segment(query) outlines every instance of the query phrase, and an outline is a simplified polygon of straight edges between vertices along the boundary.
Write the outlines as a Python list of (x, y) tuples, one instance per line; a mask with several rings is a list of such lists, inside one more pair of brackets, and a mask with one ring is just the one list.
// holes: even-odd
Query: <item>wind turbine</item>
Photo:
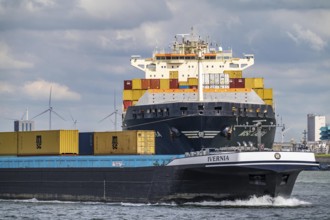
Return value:
[(24, 116), (25, 116), (27, 121), (28, 119), (28, 108), (26, 108), (26, 110), (24, 114), (22, 115), (21, 120), (24, 120)]
[(72, 120), (74, 129), (76, 129), (76, 125), (78, 122), (76, 118), (75, 120), (70, 112), (70, 116)]
[(39, 116), (45, 114), (43, 113), (49, 112), (49, 130), (51, 130), (51, 117), (52, 113), (53, 113), (63, 120), (65, 121), (65, 119), (56, 112), (54, 111), (52, 106), (51, 103), (52, 85), (50, 88), (49, 104), (48, 109), (47, 109), (39, 114), (33, 117), (31, 120)]
[(117, 131), (117, 115), (119, 114), (117, 109), (116, 108), (116, 94), (114, 91), (114, 111), (108, 115), (104, 118), (99, 121), (99, 123), (105, 120), (113, 115), (115, 115), (115, 122), (114, 122), (110, 119), (113, 123), (115, 126), (115, 131)]

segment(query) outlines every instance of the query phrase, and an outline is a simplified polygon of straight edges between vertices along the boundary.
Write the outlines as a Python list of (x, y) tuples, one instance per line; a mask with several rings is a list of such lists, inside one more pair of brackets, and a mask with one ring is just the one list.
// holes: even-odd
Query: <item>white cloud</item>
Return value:
[(2, 81), (2, 83), (0, 80), (0, 94), (8, 93), (11, 94), (9, 93), (14, 93), (15, 89), (15, 87), (11, 84), (7, 82)]
[(57, 84), (59, 83), (48, 82), (44, 80), (36, 80), (38, 81), (29, 82), (25, 83), (25, 84), (22, 89), (24, 93), (33, 99), (48, 99), (49, 97), (50, 88), (52, 87), (52, 99), (59, 100), (80, 100), (81, 98), (80, 94), (76, 93), (77, 92), (72, 91), (65, 85)]
[[(148, 58), (155, 47), (168, 50), (175, 34), (190, 32), (191, 26), (204, 40), (208, 35), (211, 40), (222, 44), (223, 48), (233, 47), (235, 56), (245, 52), (255, 54), (257, 64), (247, 70), (250, 74), (244, 74), (245, 77), (264, 77), (266, 86), (274, 89), (274, 94), (278, 108), (276, 112), (280, 114), (287, 126), (292, 128), (287, 134), (286, 138), (301, 137), (301, 132), (306, 126), (306, 114), (312, 110), (321, 114), (329, 112), (328, 91), (330, 62), (328, 46), (330, 35), (330, 28), (325, 27), (330, 21), (329, 4), (304, 1), (264, 3), (255, 0), (243, 1), (178, 1), (174, 0), (158, 1), (100, 0), (96, 1), (84, 0), (66, 1), (44, 0), (0, 0), (0, 42), (6, 42), (0, 45), (0, 111), (10, 115), (20, 115), (27, 105), (35, 115), (40, 112), (39, 102), (48, 104), (50, 86), (52, 85), (52, 98), (63, 101), (55, 102), (59, 109), (77, 109), (73, 113), (79, 122), (78, 127), (89, 131), (109, 129), (110, 121), (103, 123), (97, 123), (100, 119), (110, 113), (112, 109), (113, 90), (121, 90), (123, 79), (142, 78), (144, 73), (130, 66), (129, 59), (131, 54), (138, 54)], [(13, 126), (0, 122), (0, 130), (7, 130)], [(82, 111), (80, 101), (65, 101), (84, 99), (84, 107), (89, 111)], [(120, 103), (122, 93), (116, 92), (117, 102)], [(45, 128), (48, 128), (47, 120), (41, 120), (39, 124), (45, 122)], [(63, 128), (70, 124), (66, 124), (60, 120), (63, 124), (57, 127)]]
[(55, 2), (52, 0), (23, 0), (22, 3), (22, 5), (27, 11), (32, 12), (36, 12), (42, 10), (42, 9), (51, 7), (55, 5)]
[(6, 43), (0, 42), (0, 69), (21, 69), (30, 68), (34, 67), (34, 64), (29, 62), (21, 61), (17, 59), (10, 53), (10, 49)]
[(304, 29), (301, 25), (295, 24), (293, 26), (293, 33), (289, 32), (287, 32), (288, 36), (294, 41), (298, 44), (303, 44), (305, 43), (309, 45), (313, 50), (320, 51), (324, 49), (328, 43), (325, 41), (318, 35), (309, 29)]

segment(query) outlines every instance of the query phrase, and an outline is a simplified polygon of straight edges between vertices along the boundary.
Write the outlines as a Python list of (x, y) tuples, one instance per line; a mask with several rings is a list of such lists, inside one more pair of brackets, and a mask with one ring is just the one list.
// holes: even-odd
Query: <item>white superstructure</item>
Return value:
[[(172, 78), (172, 73), (179, 73), (178, 76), (179, 81), (186, 81), (190, 78), (198, 78), (198, 67), (200, 62), (200, 64), (203, 74), (220, 74), (226, 71), (241, 71), (253, 65), (254, 63), (254, 55), (250, 54), (246, 54), (243, 58), (234, 58), (232, 50), (224, 50), (219, 46), (211, 47), (209, 43), (199, 38), (193, 34), (176, 35), (176, 40), (173, 44), (171, 52), (159, 51), (154, 51), (152, 58), (142, 58), (139, 56), (131, 56), (131, 65), (145, 72), (145, 79), (167, 79)], [(199, 54), (201, 54), (201, 59), (199, 58)], [(177, 36), (181, 37), (181, 41)]]

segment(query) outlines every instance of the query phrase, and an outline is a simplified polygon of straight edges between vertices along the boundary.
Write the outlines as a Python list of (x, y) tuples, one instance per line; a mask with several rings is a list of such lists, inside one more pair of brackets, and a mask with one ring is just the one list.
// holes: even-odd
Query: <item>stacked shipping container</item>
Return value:
[(70, 154), (89, 155), (105, 155), (114, 154), (118, 155), (137, 154), (155, 154), (155, 131), (141, 130), (120, 131), (112, 132), (83, 132), (78, 134), (78, 130), (50, 130), (48, 131), (9, 132), (0, 132), (0, 156), (30, 156), (53, 155), (66, 155)]
[(128, 131), (124, 131), (104, 132), (94, 132), (94, 154), (97, 155), (122, 154), (120, 155), (127, 154), (155, 154), (155, 131), (139, 130), (132, 130)]
[(263, 78), (230, 78), (230, 88), (246, 88), (253, 89), (264, 102), (269, 105), (273, 105), (273, 94), (272, 89), (264, 88), (264, 82)]
[[(142, 79), (124, 80), (123, 103), (124, 112), (130, 106), (135, 105), (138, 101), (148, 89), (159, 89), (163, 90), (174, 89), (198, 89), (198, 78), (188, 78), (187, 81), (178, 81), (178, 71), (169, 71), (169, 79)], [(206, 89), (229, 88), (239, 89), (240, 88), (254, 89), (254, 90), (266, 104), (271, 105), (273, 104), (273, 98), (272, 89), (264, 89), (264, 83), (263, 78), (242, 78), (242, 71), (234, 71), (224, 71), (224, 73), (203, 73), (203, 88)]]
[(1, 132), (0, 135), (0, 155), (17, 155), (18, 141), (18, 133), (20, 132)]
[(49, 131), (36, 131), (14, 132), (0, 132), (0, 155), (17, 155), (21, 156), (36, 155), (50, 155), (73, 154), (78, 154), (78, 130), (53, 130)]
[(175, 89), (179, 88), (178, 75), (178, 71), (170, 71), (170, 78), (168, 79), (140, 79), (126, 80), (124, 81), (123, 100), (123, 105), (124, 111), (130, 106), (135, 105), (137, 102), (144, 94), (148, 89)]

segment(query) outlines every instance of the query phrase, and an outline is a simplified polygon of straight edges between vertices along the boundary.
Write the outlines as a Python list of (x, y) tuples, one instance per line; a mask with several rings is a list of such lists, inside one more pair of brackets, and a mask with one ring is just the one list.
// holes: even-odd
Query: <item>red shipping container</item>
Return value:
[(150, 88), (150, 79), (141, 79), (142, 89), (146, 90)]
[(179, 88), (179, 84), (178, 79), (170, 79), (170, 89), (178, 89)]
[(229, 88), (236, 88), (235, 85), (235, 83), (234, 78), (230, 78), (229, 81)]
[(129, 100), (123, 100), (124, 109), (126, 110), (129, 106), (132, 106), (133, 101)]
[(245, 78), (236, 78), (236, 80), (235, 78), (236, 82), (235, 85), (236, 83), (236, 88), (245, 88)]
[(153, 89), (160, 89), (160, 79), (150, 79), (150, 88)]
[(132, 80), (124, 80), (124, 90), (131, 90), (132, 88)]
[(230, 88), (245, 88), (245, 78), (232, 78), (229, 80), (229, 84)]

